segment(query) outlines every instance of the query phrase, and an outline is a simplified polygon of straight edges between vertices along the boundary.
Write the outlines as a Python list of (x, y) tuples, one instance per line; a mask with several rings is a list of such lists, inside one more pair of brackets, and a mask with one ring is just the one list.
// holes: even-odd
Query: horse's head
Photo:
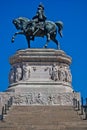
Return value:
[(17, 30), (24, 30), (26, 28), (27, 22), (31, 21), (27, 18), (21, 17), (20, 17), (18, 18), (17, 18), (13, 20), (13, 24), (14, 24)]

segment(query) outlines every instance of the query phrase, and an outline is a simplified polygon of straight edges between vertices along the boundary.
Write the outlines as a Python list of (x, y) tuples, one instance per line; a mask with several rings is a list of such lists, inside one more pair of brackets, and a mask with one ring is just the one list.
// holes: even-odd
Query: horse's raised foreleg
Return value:
[(47, 48), (48, 44), (48, 43), (50, 40), (50, 34), (49, 33), (45, 36), (47, 36), (47, 40), (45, 45), (44, 48)]
[(15, 39), (16, 35), (20, 34), (24, 34), (24, 32), (22, 30), (21, 32), (17, 32), (13, 35), (11, 40), (12, 42), (13, 43)]

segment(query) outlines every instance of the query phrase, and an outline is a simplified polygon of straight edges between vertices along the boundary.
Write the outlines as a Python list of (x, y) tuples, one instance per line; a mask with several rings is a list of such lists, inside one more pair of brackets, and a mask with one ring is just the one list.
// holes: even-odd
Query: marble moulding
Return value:
[[(14, 92), (15, 93), (14, 100), (14, 104), (29, 104), (27, 105), (34, 104), (47, 104), (60, 105), (58, 104), (65, 105), (71, 105), (72, 103), (73, 96), (72, 79), (72, 75), (70, 70), (71, 58), (71, 57), (67, 55), (64, 51), (60, 50), (50, 49), (33, 49), (29, 48), (31, 49), (19, 50), (14, 55), (10, 57), (10, 61), (11, 67), (9, 75), (9, 86), (8, 91)], [(78, 93), (77, 96), (79, 95)]]

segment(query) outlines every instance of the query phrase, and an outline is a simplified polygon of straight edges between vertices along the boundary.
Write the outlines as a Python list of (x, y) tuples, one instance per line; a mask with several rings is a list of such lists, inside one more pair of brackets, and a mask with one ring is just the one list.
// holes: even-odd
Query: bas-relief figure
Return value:
[(15, 72), (14, 68), (12, 68), (10, 69), (9, 78), (9, 83), (11, 84), (15, 82)]
[(36, 104), (41, 105), (57, 105), (55, 104), (59, 105), (63, 104), (66, 103), (64, 104), (71, 102), (72, 103), (73, 96), (72, 95), (68, 93), (69, 94), (60, 94), (62, 93), (54, 94), (50, 93), (46, 94), (48, 93), (35, 92), (33, 93), (29, 93), (19, 94), (14, 96), (13, 103), (17, 105), (17, 104), (20, 105), (24, 105), (22, 104), (27, 105), (32, 105)]
[(35, 102), (39, 104), (44, 104), (44, 100), (42, 95), (40, 94), (42, 93), (38, 93), (35, 99)]
[(15, 33), (12, 38), (12, 42), (14, 42), (14, 40), (16, 36), (16, 35), (21, 34), (25, 35), (26, 38), (28, 43), (28, 48), (30, 48), (30, 40), (34, 40), (35, 37), (42, 37), (46, 36), (47, 38), (46, 44), (44, 46), (45, 49), (48, 45), (48, 42), (51, 40), (55, 42), (57, 46), (58, 49), (60, 49), (60, 46), (58, 40), (56, 38), (57, 33), (57, 29), (58, 27), (58, 32), (61, 37), (62, 37), (63, 22), (61, 21), (54, 22), (47, 20), (47, 19), (44, 13), (44, 6), (41, 4), (40, 4), (37, 9), (36, 15), (30, 20), (30, 19), (24, 17), (20, 17), (16, 19), (13, 20), (13, 24), (14, 24), (17, 30), (22, 30), (20, 31)]
[(33, 98), (33, 94), (31, 93), (29, 93), (26, 97), (26, 101), (25, 99), (26, 104), (33, 104), (34, 100)]
[(29, 79), (30, 77), (30, 67), (27, 63), (23, 65), (23, 80), (25, 81)]
[(52, 80), (57, 81), (70, 82), (71, 84), (72, 80), (72, 76), (71, 73), (69, 69), (69, 67), (66, 67), (62, 65), (59, 65), (53, 64), (51, 68), (50, 70), (49, 68), (49, 75), (50, 75)]
[[(48, 79), (54, 80), (55, 82), (58, 81), (67, 82), (71, 83), (72, 81), (72, 77), (69, 67), (65, 66), (61, 64), (62, 65), (58, 65), (54, 63), (54, 64), (49, 67), (49, 66), (45, 68), (44, 67), (40, 68), (43, 73), (43, 70), (45, 74), (48, 74)], [(10, 84), (20, 81), (25, 81), (29, 80), (31, 75), (32, 75), (33, 72), (36, 74), (35, 72), (39, 70), (39, 68), (32, 66), (33, 67), (29, 66), (29, 65), (28, 63), (24, 63), (22, 64), (18, 64), (15, 66), (12, 67), (14, 68), (11, 68), (9, 75), (9, 82)], [(32, 73), (32, 69), (34, 70)]]
[(69, 67), (65, 67), (66, 79), (66, 81), (71, 83), (72, 81), (72, 77)]
[(22, 69), (20, 65), (17, 65), (16, 68), (15, 76), (15, 80), (16, 82), (21, 80), (22, 78)]
[(10, 84), (23, 80), (24, 81), (29, 80), (30, 76), (30, 71), (31, 67), (26, 63), (25, 64), (21, 65), (23, 64), (19, 65), (21, 64), (18, 64), (12, 68), (11, 69), (9, 75), (9, 82)]
[(55, 64), (52, 65), (52, 69), (51, 72), (52, 70), (51, 75), (52, 80), (56, 81), (57, 79), (58, 81), (58, 66)]
[(59, 80), (62, 81), (66, 81), (66, 75), (63, 67), (61, 66), (60, 65), (59, 74)]

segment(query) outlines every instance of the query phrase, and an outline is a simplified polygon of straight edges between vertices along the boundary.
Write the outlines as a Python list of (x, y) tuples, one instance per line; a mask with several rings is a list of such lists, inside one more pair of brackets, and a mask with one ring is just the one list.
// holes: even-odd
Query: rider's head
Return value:
[(44, 6), (40, 3), (38, 7), (38, 10), (44, 10)]

